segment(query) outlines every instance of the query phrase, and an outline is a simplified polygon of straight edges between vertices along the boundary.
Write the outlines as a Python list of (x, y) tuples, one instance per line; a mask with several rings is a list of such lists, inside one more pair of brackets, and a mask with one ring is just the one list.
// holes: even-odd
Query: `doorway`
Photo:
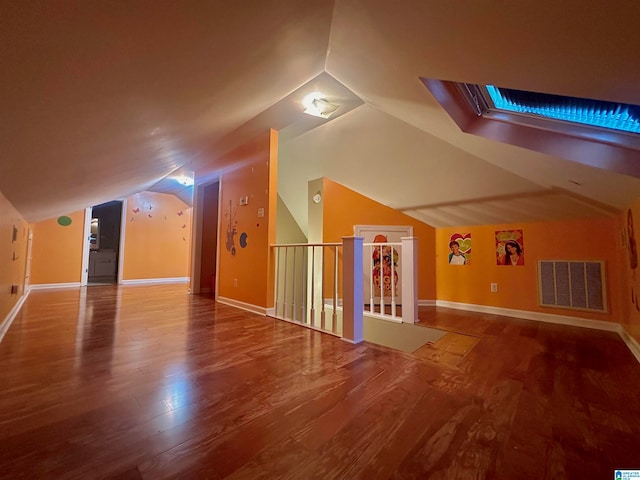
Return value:
[(123, 201), (112, 201), (91, 207), (89, 235), (88, 234), (89, 245), (87, 273), (87, 285), (95, 285), (116, 284), (118, 280), (121, 239), (121, 230)]
[(218, 238), (219, 191), (219, 182), (215, 182), (204, 186), (202, 207), (203, 209), (201, 259), (200, 293), (208, 293), (215, 296), (216, 284)]
[(209, 294), (215, 298), (216, 294), (217, 279), (219, 215), (220, 178), (205, 184), (197, 185), (194, 194), (193, 226), (190, 285), (190, 294)]

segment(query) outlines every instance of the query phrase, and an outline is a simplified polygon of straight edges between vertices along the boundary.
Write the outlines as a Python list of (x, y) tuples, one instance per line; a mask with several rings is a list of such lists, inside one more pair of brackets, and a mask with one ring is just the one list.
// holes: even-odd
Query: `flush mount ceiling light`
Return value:
[(304, 113), (321, 118), (328, 119), (334, 112), (340, 108), (340, 105), (331, 103), (326, 99), (324, 94), (316, 91), (307, 95), (303, 98), (302, 103), (305, 108)]
[(194, 179), (191, 177), (184, 175), (182, 175), (174, 178), (179, 183), (185, 186), (189, 187), (194, 185)]

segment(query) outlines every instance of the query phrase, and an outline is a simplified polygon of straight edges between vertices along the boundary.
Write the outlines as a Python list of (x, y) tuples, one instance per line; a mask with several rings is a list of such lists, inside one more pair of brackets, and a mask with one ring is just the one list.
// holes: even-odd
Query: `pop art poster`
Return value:
[(471, 234), (469, 233), (465, 234), (455, 233), (450, 237), (449, 246), (448, 264), (453, 265), (466, 265), (470, 264), (471, 258)]
[(506, 230), (504, 231), (495, 231), (497, 265), (516, 266), (524, 265), (524, 253), (523, 230)]

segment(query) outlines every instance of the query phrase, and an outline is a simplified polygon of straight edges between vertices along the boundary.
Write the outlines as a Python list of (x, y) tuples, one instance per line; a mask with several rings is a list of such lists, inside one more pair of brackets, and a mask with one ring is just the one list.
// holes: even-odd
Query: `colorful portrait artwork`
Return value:
[(465, 234), (455, 233), (450, 237), (448, 247), (449, 247), (448, 262), (451, 265), (468, 265), (471, 261), (471, 234), (469, 233)]
[(523, 230), (504, 230), (504, 231), (495, 231), (496, 247), (496, 253), (497, 265), (514, 266), (520, 266), (525, 264), (524, 253)]
[[(399, 258), (397, 249), (393, 248), (389, 245), (381, 245), (372, 248), (372, 275), (374, 295), (376, 297), (382, 296), (389, 297), (393, 294), (397, 296), (398, 292), (398, 283), (399, 279), (398, 272), (398, 262)], [(375, 236), (373, 243), (388, 243), (387, 236), (379, 234)]]

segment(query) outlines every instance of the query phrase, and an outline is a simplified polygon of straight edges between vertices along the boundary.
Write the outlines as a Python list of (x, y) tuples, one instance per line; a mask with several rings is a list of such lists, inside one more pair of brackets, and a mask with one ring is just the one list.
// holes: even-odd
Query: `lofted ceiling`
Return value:
[[(306, 230), (307, 181), (324, 176), (435, 226), (445, 226), (559, 219), (608, 214), (624, 208), (640, 195), (640, 178), (463, 133), (420, 81), (420, 77), (492, 85), (640, 104), (640, 6), (633, 0), (602, 3), (579, 0), (502, 2), (491, 0), (452, 3), (433, 0), (273, 0), (225, 2), (208, 0), (98, 2), (71, 0), (63, 2), (2, 0), (0, 99), (3, 113), (0, 125), (0, 190), (28, 221), (38, 221), (145, 190), (186, 193), (176, 178), (189, 171), (217, 170), (216, 157), (269, 126), (280, 130), (279, 193), (302, 228)], [(303, 115), (300, 101), (306, 92), (321, 89), (344, 106), (328, 121)]]

